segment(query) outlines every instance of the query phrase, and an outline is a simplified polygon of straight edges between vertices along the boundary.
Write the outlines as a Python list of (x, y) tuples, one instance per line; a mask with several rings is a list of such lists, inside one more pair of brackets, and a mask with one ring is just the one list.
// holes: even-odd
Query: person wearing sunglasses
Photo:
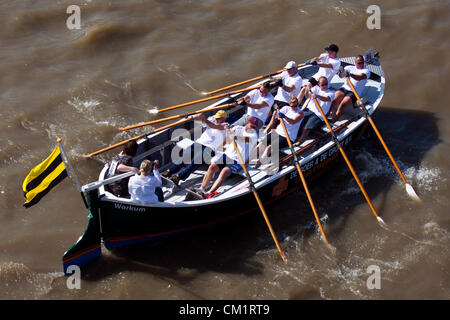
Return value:
[(324, 121), (322, 116), (315, 103), (315, 98), (326, 117), (329, 114), (330, 110), (331, 103), (334, 97), (334, 92), (328, 88), (328, 81), (325, 76), (321, 76), (318, 80), (318, 85), (313, 87), (306, 95), (309, 100), (305, 107), (303, 119), (300, 125), (299, 131), (301, 134), (297, 142), (294, 143), (295, 146), (300, 146), (308, 137), (310, 132), (319, 128), (323, 125)]
[(323, 76), (326, 77), (329, 83), (334, 76), (334, 75), (338, 73), (341, 63), (340, 59), (337, 56), (339, 48), (336, 44), (331, 44), (323, 49), (326, 51), (319, 56), (306, 61), (305, 64), (318, 65), (319, 69), (309, 80), (306, 84), (300, 91), (297, 97), (300, 103), (303, 104), (303, 100), (312, 87), (317, 86), (319, 78)]
[(267, 125), (271, 120), (273, 111), (275, 110), (274, 106), (276, 105), (280, 108), (290, 105), (290, 99), (293, 94), (296, 98), (299, 93), (301, 89), (302, 85), (302, 79), (298, 72), (298, 64), (294, 61), (290, 61), (284, 66), (285, 71), (283, 71), (279, 76), (272, 78), (277, 81), (273, 85), (278, 86), (277, 93), (274, 98), (274, 103), (270, 112), (265, 122)]
[[(361, 55), (357, 55), (355, 59), (355, 65), (349, 65), (344, 68), (342, 68), (338, 74), (340, 78), (350, 78), (351, 82), (359, 96), (361, 96), (364, 89), (365, 85), (371, 74), (368, 68), (364, 67), (364, 57)], [(344, 84), (341, 88), (336, 91), (334, 99), (331, 105), (331, 110), (337, 105), (339, 105), (331, 121), (333, 122), (337, 121), (342, 114), (344, 109), (351, 104), (354, 105), (357, 99), (348, 83), (346, 79), (345, 79)]]
[(234, 105), (242, 105), (247, 107), (247, 112), (242, 117), (232, 124), (232, 126), (245, 126), (249, 118), (252, 117), (256, 118), (258, 126), (258, 130), (263, 127), (264, 123), (267, 118), (271, 108), (274, 101), (274, 98), (270, 91), (272, 86), (268, 82), (264, 82), (260, 87), (251, 91), (246, 95), (244, 97), (238, 98)]

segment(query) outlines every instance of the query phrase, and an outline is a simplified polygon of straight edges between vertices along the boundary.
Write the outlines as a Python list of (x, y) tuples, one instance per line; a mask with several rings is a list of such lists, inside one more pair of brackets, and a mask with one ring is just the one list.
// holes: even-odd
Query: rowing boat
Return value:
[[(196, 199), (189, 196), (188, 187), (198, 187), (207, 168), (204, 164), (178, 187), (165, 180), (163, 186), (166, 201), (146, 204), (114, 196), (108, 188), (108, 184), (118, 179), (130, 176), (128, 172), (112, 178), (107, 178), (108, 167), (104, 167), (100, 173), (98, 181), (84, 185), (81, 189), (86, 196), (89, 209), (89, 219), (85, 231), (75, 244), (64, 253), (63, 260), (63, 269), (65, 273), (70, 265), (84, 266), (101, 255), (102, 248), (111, 249), (157, 239), (207, 227), (257, 211), (258, 207), (254, 200), (248, 179), (243, 175), (231, 175), (218, 190), (217, 195), (208, 199)], [(345, 150), (365, 131), (368, 123), (367, 116), (375, 112), (383, 97), (385, 86), (385, 76), (377, 56), (371, 55), (365, 65), (371, 72), (362, 95), (367, 113), (358, 108), (347, 108), (343, 116), (332, 127), (334, 135), (330, 134), (329, 128), (325, 125), (295, 150), (305, 180), (310, 181), (319, 176), (338, 161), (339, 149), (334, 136)], [(299, 175), (293, 162), (293, 156), (290, 149), (281, 149), (279, 165), (273, 170), (273, 166), (255, 169), (249, 166), (249, 174), (264, 205), (273, 204), (290, 193), (302, 191)], [(179, 121), (179, 125), (154, 133), (141, 136), (137, 141), (139, 147), (136, 155), (132, 160), (137, 168), (143, 159), (159, 160), (161, 171), (171, 166), (171, 154), (175, 148), (186, 148), (194, 139), (194, 125), (192, 121)], [(317, 70), (317, 66), (307, 65), (297, 68), (304, 84)], [(223, 105), (246, 94), (245, 92), (227, 96), (206, 108)], [(229, 117), (238, 118), (245, 110), (240, 105), (228, 110)], [(335, 75), (330, 84), (330, 88), (335, 90), (341, 87), (345, 80)], [(191, 137), (174, 138), (174, 132), (181, 129), (191, 133)], [(340, 58), (343, 66), (355, 64), (355, 57)]]

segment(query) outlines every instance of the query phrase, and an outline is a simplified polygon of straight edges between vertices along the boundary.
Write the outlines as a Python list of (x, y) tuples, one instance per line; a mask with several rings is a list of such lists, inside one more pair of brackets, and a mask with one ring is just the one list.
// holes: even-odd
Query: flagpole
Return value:
[(79, 191), (85, 205), (87, 209), (89, 208), (83, 192), (82, 192), (80, 184), (74, 170), (73, 169), (70, 163), (66, 153), (63, 147), (62, 140), (63, 139), (59, 138), (58, 137), (57, 142), (60, 148), (61, 154), (63, 158), (63, 160), (67, 165), (71, 175), (73, 178), (77, 187), (78, 191)]

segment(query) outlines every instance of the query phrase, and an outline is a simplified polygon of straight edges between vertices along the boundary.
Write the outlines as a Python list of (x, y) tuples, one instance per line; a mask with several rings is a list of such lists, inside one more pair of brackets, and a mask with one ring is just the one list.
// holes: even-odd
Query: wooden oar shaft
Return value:
[(295, 164), (301, 180), (308, 199), (310, 204), (317, 223), (324, 240), (327, 245), (329, 244), (323, 229), (313, 201), (308, 188), (306, 181), (302, 172), (296, 156), (295, 151), (293, 148), (288, 132), (283, 119), (280, 119), (280, 122), (284, 131), (288, 145), (293, 155)]
[(224, 87), (207, 93), (207, 95), (210, 95), (223, 91), (239, 86), (255, 81), (264, 79), (280, 73), (286, 70), (287, 69), (283, 69), (276, 71), (269, 74), (255, 77), (241, 82)]
[(84, 157), (89, 158), (113, 149), (123, 145), (132, 140), (137, 140), (149, 134), (156, 133), (158, 132), (183, 123), (189, 121), (188, 119), (183, 119), (183, 120), (164, 126), (156, 129), (148, 133), (141, 135), (122, 141), (110, 146), (99, 150), (84, 156)]
[(192, 105), (199, 103), (208, 101), (225, 97), (232, 94), (240, 93), (246, 91), (252, 90), (260, 87), (259, 84), (258, 86), (254, 86), (247, 88), (234, 91), (214, 96), (201, 99), (181, 104), (176, 105), (158, 110), (158, 113), (171, 110), (180, 108)]
[(381, 135), (376, 126), (373, 120), (362, 102), (360, 97), (348, 76), (346, 79), (354, 94), (360, 104), (361, 107), (367, 116), (369, 122), (374, 130), (382, 145), (388, 155), (388, 156), (396, 169), (396, 170), (404, 183), (404, 184), (408, 184), (405, 178), (393, 157), (390, 151)]
[[(224, 87), (207, 93), (207, 95), (210, 95), (223, 91), (239, 86), (255, 81), (264, 79), (281, 73), (287, 69), (284, 68), (279, 70), (268, 74), (255, 77), (241, 82)], [(297, 66), (297, 70), (298, 69), (306, 64), (302, 64)]]
[(286, 260), (285, 256), (279, 244), (276, 236), (269, 220), (266, 212), (261, 201), (257, 192), (253, 185), (253, 183), (244, 162), (242, 157), (239, 151), (236, 143), (234, 139), (232, 139), (232, 141), (233, 145), (241, 163), (241, 165), (248, 180), (254, 196), (257, 202), (263, 216), (270, 232), (279, 252), (281, 257), (283, 261), (287, 261)]
[(346, 154), (339, 142), (328, 120), (325, 115), (316, 98), (313, 98), (317, 108), (322, 116), (326, 124), (338, 147), (354, 178), (357, 183), (374, 215), (379, 219), (379, 215), (378, 215), (367, 194), (354, 169), (346, 155)]
[(159, 123), (176, 119), (187, 117), (191, 115), (194, 115), (216, 110), (221, 109), (228, 108), (234, 106), (231, 104), (224, 104), (226, 105), (221, 105), (205, 109), (195, 111), (179, 115), (176, 115), (165, 118), (154, 120), (151, 121), (138, 124), (129, 126), (127, 127), (119, 128), (120, 131), (124, 131), (140, 127)]

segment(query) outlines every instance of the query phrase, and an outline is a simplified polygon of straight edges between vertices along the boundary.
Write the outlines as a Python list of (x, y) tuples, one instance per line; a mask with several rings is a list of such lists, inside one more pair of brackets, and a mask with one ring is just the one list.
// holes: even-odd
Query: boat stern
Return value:
[(89, 217), (88, 224), (83, 234), (74, 245), (65, 252), (63, 256), (63, 270), (64, 274), (69, 274), (69, 267), (72, 266), (82, 267), (95, 260), (101, 256), (101, 236), (98, 204), (98, 198), (97, 191), (93, 190), (88, 193), (89, 213)]

